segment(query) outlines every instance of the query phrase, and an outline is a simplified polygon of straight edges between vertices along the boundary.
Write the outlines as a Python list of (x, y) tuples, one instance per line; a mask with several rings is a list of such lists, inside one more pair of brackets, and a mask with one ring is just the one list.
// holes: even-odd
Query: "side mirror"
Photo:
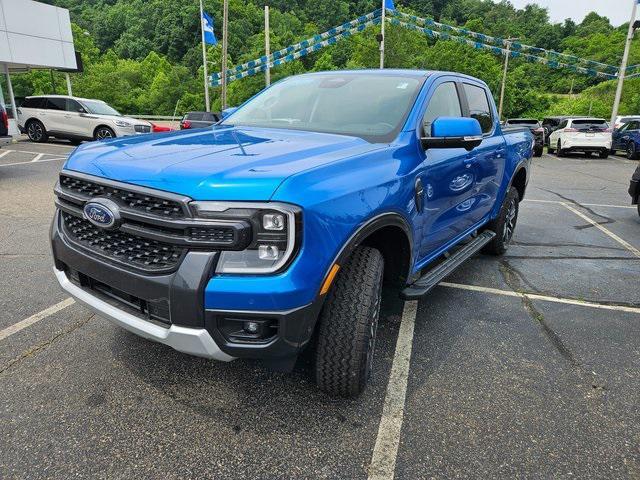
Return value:
[(424, 149), (435, 148), (464, 148), (469, 151), (480, 145), (482, 141), (482, 131), (479, 121), (473, 118), (463, 117), (438, 117), (431, 125), (431, 136), (421, 138), (421, 142)]
[(224, 119), (231, 115), (233, 113), (239, 108), (237, 107), (230, 107), (221, 111), (222, 120), (223, 119)]

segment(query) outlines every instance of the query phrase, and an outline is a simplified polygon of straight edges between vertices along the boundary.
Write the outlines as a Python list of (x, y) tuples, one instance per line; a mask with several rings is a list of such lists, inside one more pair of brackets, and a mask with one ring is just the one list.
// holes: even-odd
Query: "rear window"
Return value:
[(571, 126), (578, 130), (596, 130), (600, 131), (605, 130), (609, 127), (605, 120), (591, 119), (585, 119), (583, 120), (573, 120)]
[(220, 119), (218, 119), (216, 114), (212, 112), (208, 112), (203, 114), (203, 120), (208, 121), (216, 122)]
[(190, 112), (185, 115), (185, 120), (200, 121), (203, 119), (203, 113), (199, 112)]
[(37, 97), (33, 98), (29, 98), (25, 99), (21, 106), (24, 108), (44, 108), (44, 105), (46, 101), (46, 99), (42, 97)]

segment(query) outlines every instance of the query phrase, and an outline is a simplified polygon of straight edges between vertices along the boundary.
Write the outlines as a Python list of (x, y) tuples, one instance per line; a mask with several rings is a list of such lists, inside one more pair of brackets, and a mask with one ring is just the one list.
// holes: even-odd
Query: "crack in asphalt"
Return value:
[[(575, 200), (565, 196), (561, 194), (551, 190), (539, 187), (542, 190), (555, 195), (570, 203), (583, 209), (595, 216), (605, 220), (604, 222), (596, 221), (600, 225), (604, 225), (608, 224), (615, 223), (615, 220), (611, 218), (596, 212), (591, 208), (587, 206), (583, 205)], [(577, 230), (582, 230), (590, 228), (594, 228), (592, 224), (573, 226)]]
[[(526, 311), (531, 317), (541, 327), (542, 331), (551, 344), (572, 367), (576, 368), (581, 366), (575, 356), (558, 335), (548, 324), (544, 316), (535, 307), (531, 299), (524, 295), (522, 301)], [(499, 269), (506, 284), (514, 291), (523, 294), (527, 294), (520, 285), (521, 281), (531, 288), (531, 285), (517, 269), (510, 265), (507, 260), (501, 259)]]
[(62, 331), (45, 341), (31, 347), (24, 351), (16, 357), (0, 367), (0, 374), (4, 373), (23, 360), (32, 356), (45, 349), (58, 339), (82, 327), (95, 317), (95, 314), (91, 314), (90, 316), (83, 320), (74, 323), (68, 328)]

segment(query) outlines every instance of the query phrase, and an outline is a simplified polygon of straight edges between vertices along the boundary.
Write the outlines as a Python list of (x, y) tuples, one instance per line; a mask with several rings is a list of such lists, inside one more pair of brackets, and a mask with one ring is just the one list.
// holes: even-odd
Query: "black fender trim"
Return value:
[[(525, 170), (525, 187), (524, 191), (526, 192), (526, 187), (528, 186), (529, 178), (529, 166), (531, 162), (531, 159), (524, 159), (519, 162), (514, 169), (505, 192), (505, 196), (509, 190), (512, 186), (514, 180), (520, 170), (523, 169)], [(524, 199), (524, 193), (520, 200)]]

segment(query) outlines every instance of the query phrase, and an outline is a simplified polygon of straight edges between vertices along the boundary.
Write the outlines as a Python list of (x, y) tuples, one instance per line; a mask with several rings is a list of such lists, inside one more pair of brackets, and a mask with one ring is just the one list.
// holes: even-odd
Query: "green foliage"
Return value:
[[(84, 57), (85, 73), (72, 75), (74, 95), (104, 99), (125, 114), (172, 114), (177, 104), (179, 112), (204, 108), (202, 53), (200, 43), (199, 9), (197, 0), (43, 0), (70, 9), (75, 46)], [(524, 43), (617, 65), (622, 56), (626, 27), (613, 28), (606, 18), (591, 12), (579, 26), (570, 20), (555, 24), (550, 23), (547, 10), (534, 4), (519, 10), (506, 0), (396, 0), (396, 6), (404, 11), (496, 36), (517, 38)], [(271, 11), (271, 46), (274, 51), (378, 8), (380, 0), (229, 0), (229, 66), (259, 57), (264, 53), (263, 7), (269, 3)], [(549, 113), (591, 113), (608, 116), (612, 103), (614, 83), (514, 59), (510, 63), (504, 106), (504, 116), (543, 116)], [(476, 76), (486, 81), (497, 100), (502, 76), (503, 58), (449, 41), (435, 41), (423, 35), (398, 27), (388, 26), (386, 43), (386, 66), (390, 68), (449, 70)], [(376, 68), (379, 63), (379, 50), (375, 35), (381, 30), (376, 26), (307, 57), (272, 70), (272, 81), (297, 73), (348, 68)], [(46, 71), (33, 71), (27, 74), (13, 76), (16, 96), (47, 93), (66, 93), (63, 74)], [(239, 104), (264, 88), (264, 75), (258, 75), (230, 83), (229, 104)], [(621, 113), (640, 112), (640, 79), (631, 79), (625, 86)], [(204, 9), (214, 17), (217, 38), (221, 39), (222, 0), (204, 0)], [(221, 46), (208, 46), (207, 55), (210, 72), (220, 71)], [(220, 88), (210, 88), (212, 109), (220, 109)], [(635, 40), (631, 52), (629, 64), (640, 64), (640, 48)]]

